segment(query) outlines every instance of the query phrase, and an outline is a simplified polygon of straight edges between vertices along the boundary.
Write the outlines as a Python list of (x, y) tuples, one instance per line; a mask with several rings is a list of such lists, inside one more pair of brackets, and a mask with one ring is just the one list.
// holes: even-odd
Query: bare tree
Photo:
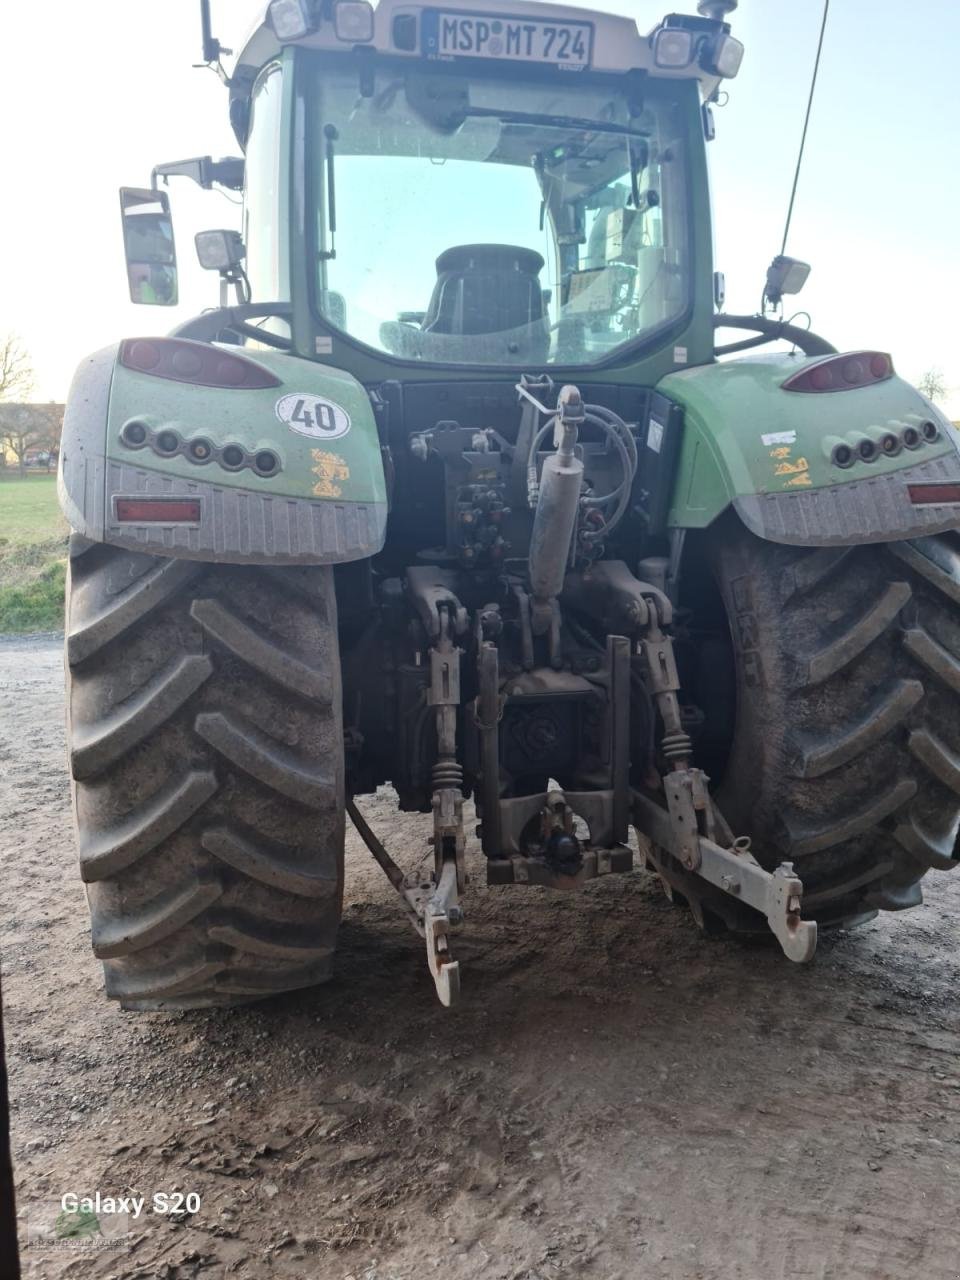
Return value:
[[(54, 403), (47, 405), (12, 403), (0, 404), (0, 445), (6, 447), (16, 456), (21, 476), (25, 474), (27, 454), (33, 449), (45, 451), (49, 455), (57, 455), (62, 431), (63, 407)], [(50, 470), (50, 461), (48, 456), (48, 470)]]
[(49, 405), (37, 408), (42, 420), (42, 424), (39, 428), (41, 435), (40, 444), (47, 454), (47, 471), (55, 470), (58, 462), (63, 428), (64, 412), (64, 406), (51, 401)]
[(19, 338), (11, 333), (0, 338), (0, 400), (24, 400), (32, 393), (34, 386), (34, 371), (29, 357)]
[(921, 392), (931, 400), (940, 400), (946, 395), (947, 387), (942, 370), (937, 367), (931, 367), (922, 374), (916, 385)]
[(28, 354), (17, 336), (10, 333), (0, 339), (0, 400), (9, 403), (0, 405), (0, 448), (4, 453), (8, 448), (16, 456), (21, 475), (24, 475), (26, 451), (40, 442), (45, 425), (23, 411), (26, 407), (23, 403), (13, 404), (8, 402), (23, 401), (31, 394), (34, 384), (34, 371)]

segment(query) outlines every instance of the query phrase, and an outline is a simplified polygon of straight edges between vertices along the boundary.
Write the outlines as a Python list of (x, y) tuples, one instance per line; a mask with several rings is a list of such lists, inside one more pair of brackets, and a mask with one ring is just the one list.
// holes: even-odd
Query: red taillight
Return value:
[(120, 346), (119, 360), (122, 365), (137, 372), (185, 383), (228, 389), (264, 389), (281, 385), (281, 380), (254, 361), (231, 353), (210, 344), (184, 339), (158, 338), (124, 340)]
[(885, 353), (864, 351), (827, 357), (812, 365), (808, 365), (781, 384), (784, 390), (796, 392), (834, 392), (858, 388), (889, 379), (894, 373), (892, 358)]
[(931, 483), (908, 484), (907, 488), (911, 503), (918, 505), (947, 504), (960, 504), (960, 483)]
[(137, 498), (115, 498), (116, 516), (118, 522), (141, 523), (161, 523), (168, 524), (185, 523), (196, 524), (200, 522), (201, 504), (199, 499), (137, 497)]

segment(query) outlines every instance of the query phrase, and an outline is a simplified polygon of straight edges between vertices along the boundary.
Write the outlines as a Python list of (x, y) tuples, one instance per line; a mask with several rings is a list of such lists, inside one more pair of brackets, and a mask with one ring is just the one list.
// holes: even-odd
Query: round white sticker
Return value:
[(337, 439), (347, 434), (351, 426), (350, 416), (341, 406), (320, 396), (307, 393), (291, 393), (276, 402), (276, 413), (279, 419), (299, 434), (313, 438), (328, 440)]

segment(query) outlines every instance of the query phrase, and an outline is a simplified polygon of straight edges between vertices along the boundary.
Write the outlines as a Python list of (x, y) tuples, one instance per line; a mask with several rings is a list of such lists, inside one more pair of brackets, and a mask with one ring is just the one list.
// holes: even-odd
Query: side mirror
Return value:
[(131, 301), (135, 303), (172, 306), (178, 303), (178, 278), (173, 228), (167, 194), (157, 189), (120, 188), (120, 198), (125, 252)]

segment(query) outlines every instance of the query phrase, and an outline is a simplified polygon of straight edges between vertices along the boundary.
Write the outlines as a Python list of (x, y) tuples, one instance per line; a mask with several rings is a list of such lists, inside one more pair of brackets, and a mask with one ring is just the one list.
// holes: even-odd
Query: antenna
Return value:
[(816, 56), (810, 88), (801, 140), (785, 226), (781, 251), (781, 255), (785, 254), (792, 218), (807, 135), (819, 70), (830, 3), (830, 0), (825, 0)]
[(727, 14), (735, 10), (738, 6), (739, 0), (699, 0), (698, 11), (701, 15), (717, 21), (724, 21)]

